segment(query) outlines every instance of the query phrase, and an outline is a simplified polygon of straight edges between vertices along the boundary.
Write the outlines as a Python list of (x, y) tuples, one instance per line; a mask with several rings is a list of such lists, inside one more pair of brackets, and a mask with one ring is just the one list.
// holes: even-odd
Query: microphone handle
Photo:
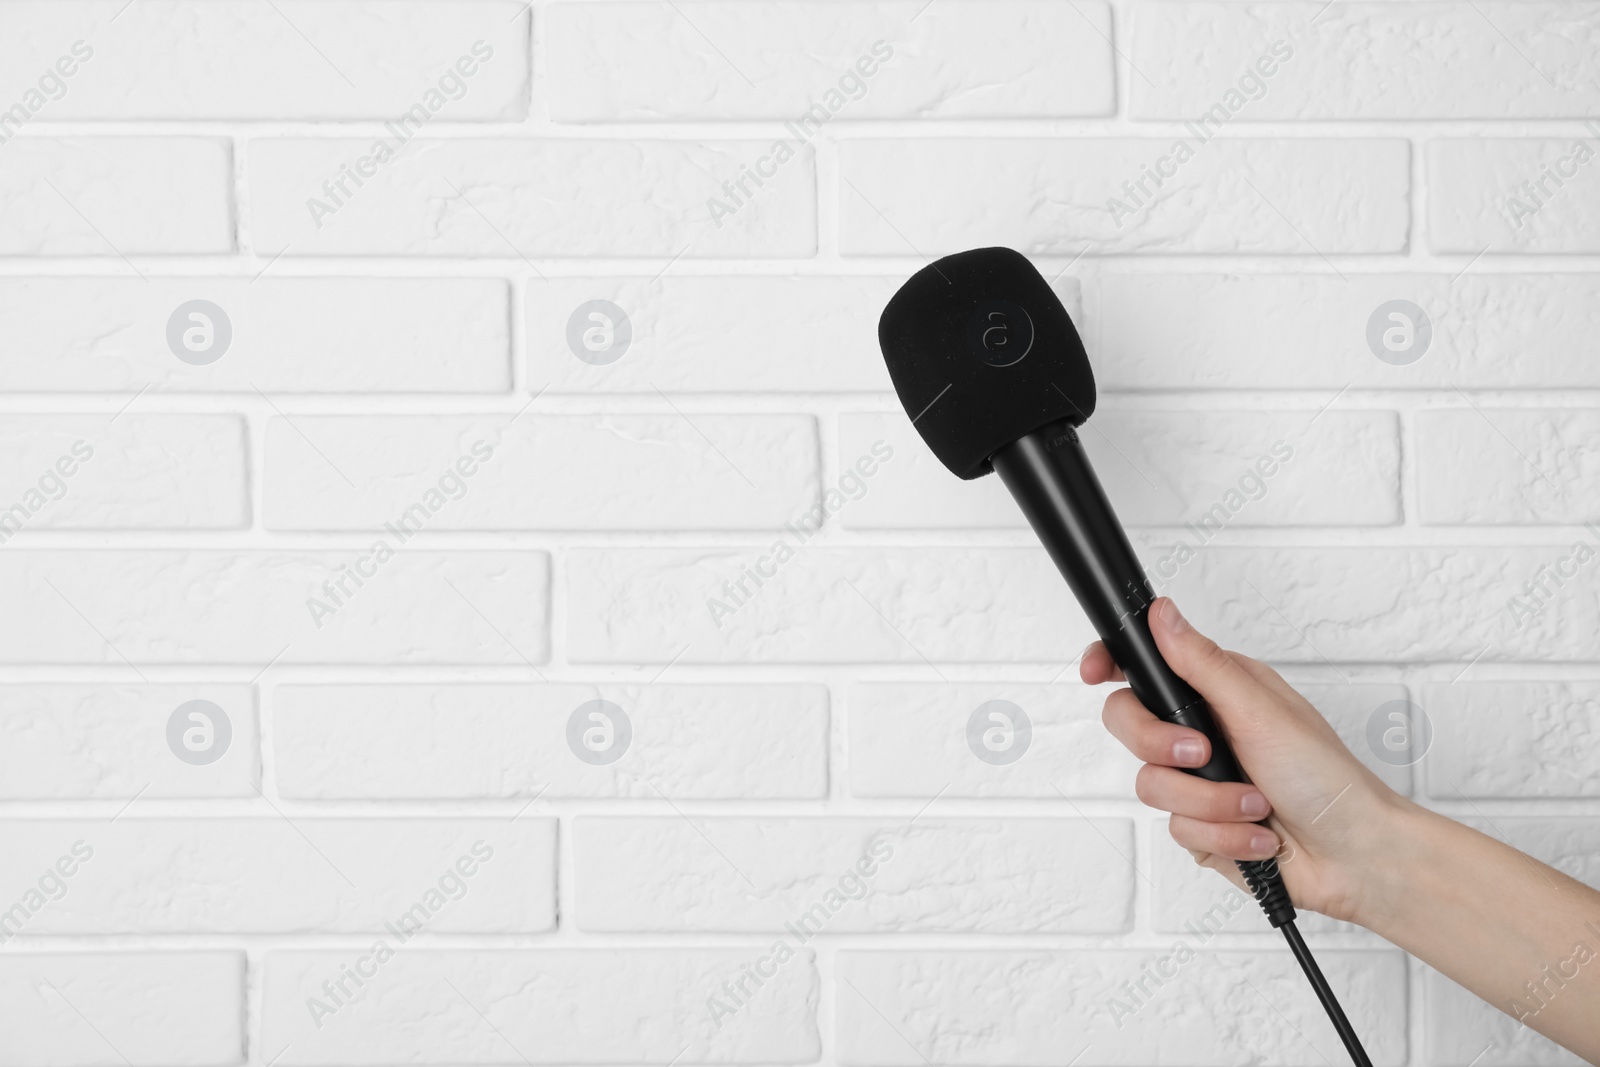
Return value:
[[(1001, 449), (991, 457), (992, 465), (1017, 502), (1141, 703), (1159, 718), (1200, 731), (1210, 742), (1211, 758), (1205, 766), (1185, 771), (1211, 781), (1243, 782), (1248, 781), (1203, 698), (1165, 663), (1150, 631), (1148, 613), (1156, 595), (1083, 450), (1076, 428), (1067, 420), (1045, 425)], [(1274, 859), (1238, 863), (1250, 887), (1276, 928), (1296, 917)]]

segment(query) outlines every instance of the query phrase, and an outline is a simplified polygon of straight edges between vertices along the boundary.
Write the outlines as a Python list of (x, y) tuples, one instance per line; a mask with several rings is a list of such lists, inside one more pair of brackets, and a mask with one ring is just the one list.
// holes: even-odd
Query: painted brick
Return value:
[[(1055, 684), (981, 683), (868, 683), (851, 686), (848, 697), (850, 794), (865, 797), (1127, 797), (1139, 764), (1102, 728), (1100, 710), (1108, 691), (1079, 684), (1074, 663)], [(992, 701), (1007, 701), (1022, 709), (1027, 725), (1009, 709), (978, 710)], [(990, 718), (990, 711), (1006, 716), (1004, 721)], [(975, 715), (979, 734), (971, 737)], [(985, 731), (997, 731), (985, 741)]]
[[(923, 11), (914, 0), (849, 4), (801, 2), (763, 4), (759, 9), (729, 0), (688, 0), (682, 3), (652, 1), (601, 5), (557, 3), (547, 9), (552, 117), (565, 122), (665, 121), (688, 119), (789, 119), (810, 139), (822, 124), (836, 120), (907, 118), (1039, 117), (1109, 114), (1114, 105), (1110, 10), (1101, 2), (1080, 4), (1077, 11), (1037, 0), (945, 3)], [(812, 108), (822, 108), (808, 126), (800, 120)]]
[(807, 147), (782, 164), (759, 188), (747, 182), (745, 196), (722, 188), (773, 157), (770, 141), (683, 141), (415, 139), (398, 158), (376, 171), (383, 180), (368, 180), (335, 199), (321, 187), (341, 175), (341, 167), (360, 168), (373, 151), (368, 140), (282, 138), (253, 140), (247, 152), (251, 211), (257, 248), (301, 256), (376, 255), (485, 257), (523, 261), (546, 257), (688, 256), (807, 257), (816, 249), (816, 209), (812, 151)]
[(131, 255), (225, 253), (233, 250), (231, 151), (225, 139), (134, 137), (14, 137), (3, 144), (6, 163), (0, 176), (0, 256), (105, 256), (130, 276), (146, 273), (124, 259)]
[(132, 814), (116, 819), (7, 820), (0, 829), (10, 861), (0, 880), (0, 900), (16, 901), (64, 856), (82, 861), (65, 881), (67, 892), (5, 928), (13, 934), (386, 932), (390, 923), (400, 931), (529, 933), (550, 929), (555, 923), (555, 823), (545, 819), (333, 819), (279, 814), (255, 818), (144, 819)]
[(273, 951), (267, 957), (263, 991), (264, 1047), (285, 1050), (278, 1062), (288, 1065), (384, 1065), (413, 1058), (474, 1064), (535, 1063), (808, 1063), (821, 1051), (815, 1016), (819, 982), (811, 952), (802, 950), (779, 969), (732, 1018), (714, 1018), (706, 1003), (768, 951), (767, 944), (739, 948), (450, 951), (398, 950), (362, 992), (316, 1026), (307, 1002), (316, 997), (328, 1004), (321, 985), (368, 952), (367, 944), (340, 951)]
[(1251, 650), (1257, 658), (1295, 663), (1429, 661), (1585, 661), (1597, 656), (1596, 632), (1600, 632), (1600, 606), (1582, 587), (1560, 590), (1532, 615), (1513, 610), (1512, 598), (1523, 596), (1523, 583), (1575, 556), (1571, 542), (1538, 545), (1339, 548), (1202, 548), (1186, 565), (1178, 552), (1157, 558), (1151, 569), (1203, 629), (1233, 647)]
[(1430, 796), (1443, 800), (1459, 800), (1463, 795), (1475, 798), (1600, 797), (1600, 775), (1583, 747), (1573, 745), (1572, 738), (1592, 735), (1600, 726), (1600, 686), (1592, 682), (1498, 682), (1462, 680), (1449, 684), (1430, 684), (1422, 690), (1421, 705), (1432, 722), (1432, 744), (1426, 757)]
[[(771, 549), (576, 550), (570, 554), (569, 653), (576, 662), (906, 662), (926, 664), (980, 662), (1062, 663), (1064, 653), (1079, 649), (1094, 636), (1042, 551), (1027, 549), (810, 549), (804, 547), (784, 564)], [(1174, 595), (1204, 630), (1263, 659), (1299, 663), (1411, 660), (1572, 661), (1595, 657), (1600, 608), (1580, 587), (1560, 590), (1531, 616), (1511, 603), (1543, 568), (1580, 566), (1571, 543), (1545, 545), (1327, 548), (1210, 546), (1187, 533), (1171, 542), (1147, 543), (1144, 559), (1157, 590)], [(739, 603), (723, 587), (757, 565), (776, 572)]]
[(1314, 2), (1265, 5), (1141, 2), (1134, 7), (1130, 62), (1145, 76), (1131, 78), (1132, 114), (1138, 118), (1209, 120), (1211, 130), (1233, 122), (1344, 119), (1524, 119), (1589, 117), (1599, 104), (1600, 6), (1584, 3), (1435, 3), (1424, 6), (1356, 2), (1327, 7)]
[(953, 820), (910, 816), (889, 820), (702, 818), (685, 815), (673, 818), (581, 818), (575, 830), (579, 927), (587, 931), (767, 931), (805, 938), (821, 932), (1115, 932), (1128, 928), (1132, 907), (1132, 828), (1126, 820), (999, 819)]
[[(259, 775), (259, 753), (254, 694), (246, 685), (209, 683), (192, 685), (42, 684), (0, 686), (0, 797), (19, 800), (205, 796), (255, 797)], [(227, 718), (228, 741), (220, 756), (208, 763), (194, 764), (177, 757), (168, 740), (169, 723), (182, 705), (198, 700), (216, 704)], [(201, 734), (193, 740), (207, 749), (222, 742), (214, 726), (208, 745)], [(196, 726), (187, 712), (178, 717), (184, 729)]]
[[(134, 665), (160, 663), (401, 663), (540, 663), (547, 653), (548, 558), (542, 552), (426, 552), (391, 544), (392, 556), (380, 565), (373, 547), (319, 552), (179, 550), (87, 551), (17, 551), (0, 554), (0, 590), (12, 608), (0, 642), (4, 662)], [(358, 588), (351, 579), (338, 603), (321, 587), (357, 570), (378, 569)]]
[[(1062, 671), (1069, 676), (1049, 685), (1005, 683), (959, 684), (870, 683), (853, 686), (848, 696), (851, 794), (862, 796), (1107, 797), (1131, 798), (1138, 763), (1102, 727), (1099, 714), (1110, 689), (1080, 685), (1074, 664)], [(1378, 752), (1367, 740), (1368, 722), (1385, 701), (1406, 698), (1403, 686), (1300, 684), (1296, 687), (1323, 712), (1353, 752), (1394, 789), (1410, 793), (1412, 776), (1404, 758)], [(1027, 731), (1013, 727), (1009, 735), (996, 734), (985, 747), (982, 734), (969, 741), (969, 723), (975, 715), (983, 730), (1006, 725), (977, 710), (991, 701), (1010, 701), (1027, 715)], [(1014, 745), (1023, 751), (1012, 763), (995, 763), (976, 755), (979, 750), (1009, 755)], [(1016, 719), (1007, 709), (993, 709)]]
[[(232, 0), (216, 3), (148, 1), (121, 10), (121, 3), (57, 4), (28, 0), (0, 8), (0, 68), (11, 73), (3, 97), (17, 100), (45, 74), (76, 68), (71, 76), (47, 81), (48, 98), (34, 109), (33, 121), (179, 119), (393, 119), (417, 104), (434, 120), (503, 120), (525, 116), (528, 91), (527, 7), (514, 2), (332, 3), (309, 0), (276, 0), (268, 6)], [(453, 68), (462, 55), (472, 60), (460, 72)], [(73, 52), (74, 38), (82, 39), (84, 48)], [(64, 55), (77, 62), (56, 66)]]
[(109, 414), (0, 415), (0, 544), (21, 531), (111, 528), (152, 529), (224, 529), (248, 525), (244, 423), (238, 418), (223, 416)]
[[(1479, 274), (1480, 266), (1457, 277), (1440, 274), (1380, 275), (1221, 275), (1109, 274), (1101, 281), (1097, 306), (1099, 351), (1092, 356), (1101, 388), (1129, 390), (1260, 389), (1327, 389), (1329, 403), (1341, 389), (1591, 388), (1600, 383), (1600, 373), (1589, 353), (1590, 340), (1600, 324), (1600, 276), (1589, 274)], [(1383, 328), (1395, 326), (1383, 306), (1394, 300), (1411, 301), (1428, 317), (1428, 341), (1423, 348), (1420, 330), (1412, 333), (1411, 364), (1400, 366), (1378, 359)], [(1369, 346), (1368, 331), (1377, 326), (1379, 348)]]
[[(0, 314), (9, 325), (0, 350), (15, 358), (0, 359), (0, 387), (17, 392), (137, 392), (147, 386), (162, 392), (369, 393), (412, 392), (441, 393), (506, 391), (510, 384), (510, 313), (505, 282), (485, 279), (253, 278), (0, 278)], [(169, 323), (190, 300), (206, 300), (223, 309), (232, 339), (216, 362), (196, 366), (178, 359), (166, 339)]]
[[(1389, 525), (1401, 520), (1399, 421), (1393, 412), (1149, 412), (1112, 409), (1099, 411), (1079, 434), (1122, 522), (1131, 525), (1199, 526), (1213, 533), (1223, 527)], [(882, 464), (882, 474), (867, 479), (860, 500), (839, 512), (844, 526), (865, 529), (980, 527), (1027, 528), (1022, 513), (997, 477), (968, 482), (957, 479), (934, 457), (904, 414), (851, 413), (840, 416), (839, 475), (881, 440), (894, 450), (894, 460)]]
[[(1192, 157), (1177, 165), (1173, 139), (947, 139), (853, 140), (840, 144), (840, 248), (847, 255), (937, 256), (981, 245), (1006, 244), (1030, 255), (1217, 253), (1305, 255), (1403, 251), (1407, 246), (1409, 181), (1407, 143), (1399, 140), (1222, 139), (1186, 145)], [(1147, 166), (1174, 171), (1159, 190), (1145, 175)], [(1146, 180), (1146, 193), (1125, 184)], [(994, 161), (992, 166), (972, 166), (974, 158)]]
[(162, 1063), (182, 1067), (224, 1067), (245, 1062), (245, 960), (241, 953), (220, 951), (23, 953), (12, 951), (0, 956), (0, 996), (7, 1005), (6, 1060), (20, 1067), (124, 1067), (128, 1063)]
[(1426, 171), (1430, 194), (1427, 227), (1429, 245), (1435, 251), (1469, 253), (1591, 253), (1600, 251), (1600, 216), (1592, 209), (1600, 181), (1595, 159), (1600, 152), (1600, 121), (1591, 120), (1580, 134), (1558, 138), (1434, 140), (1426, 145)]
[[(773, 549), (575, 549), (568, 554), (568, 655), (573, 662), (900, 662), (1056, 662), (1082, 648), (1094, 635), (1041, 549), (830, 549), (806, 547), (793, 532), (782, 539), (794, 554), (781, 564)], [(758, 587), (746, 577), (747, 598), (725, 588), (755, 566), (775, 573)]]
[[(839, 954), (836, 995), (838, 1056), (842, 1064), (906, 1067), (916, 1063), (1042, 1067), (1076, 1056), (1085, 1067), (1123, 1067), (1150, 1062), (1207, 1067), (1250, 1059), (1308, 1067), (1336, 1061), (1343, 1047), (1289, 954), (1212, 951), (1190, 941), (1188, 963), (1178, 962), (1176, 944), (1145, 951), (850, 951)], [(1393, 1067), (1406, 1061), (1405, 1015), (1395, 1008), (1407, 1002), (1404, 955), (1322, 950), (1317, 959), (1348, 1015), (1363, 1020), (1362, 1039), (1374, 1063)], [(1147, 994), (1131, 984), (1142, 981)]]
[[(1075, 655), (1092, 636), (1068, 590), (994, 478), (963, 486), (930, 460), (892, 393), (875, 337), (881, 309), (906, 275), (941, 253), (1007, 242), (1031, 254), (1081, 328), (1101, 392), (1087, 447), (1157, 586), (1224, 643), (1281, 665), (1384, 780), (1600, 884), (1593, 746), (1600, 610), (1588, 568), (1600, 555), (1587, 439), (1599, 430), (1600, 270), (1592, 185), (1600, 152), (1597, 0), (1222, 3), (1155, 0), (541, 0), (15, 0), (0, 6), (0, 692), (0, 1002), (9, 1006), (0, 1060), (29, 1064), (833, 1064), (1321, 1067), (1346, 1060), (1282, 945), (1247, 902), (1206, 938), (1226, 883), (1195, 865), (1131, 793), (1135, 763), (1096, 721), (1106, 690), (1077, 683)], [(1302, 923), (1380, 1065), (1571, 1063), (1366, 933), (1309, 914)], [(510, 839), (415, 940), (383, 929), (438, 881), (469, 826)], [(185, 763), (167, 740), (173, 710), (196, 698), (224, 707), (234, 736), (216, 764)], [(1016, 763), (987, 762), (982, 712), (992, 699), (1022, 706), (1033, 732)], [(611, 764), (580, 760), (586, 700), (624, 708), (628, 748)], [(220, 308), (229, 346), (201, 365), (174, 341), (196, 299)], [(1434, 729), (1393, 754), (1392, 700), (1424, 706)], [(898, 849), (854, 901), (845, 868), (875, 839)], [(97, 449), (58, 493), (40, 477), (78, 439)], [(457, 490), (445, 467), (480, 437), (497, 451)], [(48, 870), (76, 840), (96, 850), (58, 896)], [(445, 70), (480, 40), (495, 53), (456, 89)], [(1248, 469), (1280, 440), (1296, 451), (1256, 490)], [(1205, 942), (1173, 978), (1156, 971), (1177, 940)], [(90, 49), (58, 93), (49, 71), (80, 40)], [(814, 940), (783, 928), (821, 901), (827, 924)], [(425, 537), (382, 529), (420, 499)], [(426, 114), (391, 160), (396, 122), (416, 102)], [(599, 310), (617, 327), (605, 353), (584, 344)], [(1281, 40), (1294, 51), (1255, 83), (1256, 59)], [(354, 989), (379, 937), (397, 953)], [(5, 516), (39, 489), (17, 537)]]
[(1474, 404), (1471, 408), (1418, 412), (1416, 430), (1420, 519), (1439, 525), (1578, 524), (1600, 520), (1600, 455), (1591, 444), (1600, 432), (1600, 411), (1564, 409), (1502, 409)]
[[(527, 300), (529, 377), (532, 388), (560, 393), (667, 392), (892, 392), (892, 386), (876, 343), (877, 322), (885, 304), (904, 280), (901, 276), (756, 275), (703, 277), (667, 273), (658, 278), (554, 278), (529, 287)], [(589, 321), (583, 306), (599, 298), (616, 304), (628, 318), (632, 340), (616, 362), (598, 366), (578, 357), (568, 331)], [(1075, 278), (1062, 276), (1053, 287), (1071, 313), (1081, 313), (1079, 287)]]
[(304, 416), (268, 423), (264, 517), (267, 528), (285, 530), (384, 529), (386, 525), (407, 530), (623, 529), (773, 529), (815, 505), (819, 498), (816, 425), (811, 416), (690, 414), (554, 416), (524, 413), (490, 416)]
[[(320, 799), (498, 797), (528, 796), (740, 798), (821, 797), (827, 792), (829, 708), (826, 689), (812, 685), (430, 685), (413, 683), (402, 685), (288, 685), (273, 690), (275, 778), (282, 796)], [(577, 758), (568, 740), (575, 716), (580, 730), (598, 725), (579, 709), (595, 699), (621, 706), (629, 726), (614, 723), (609, 745), (624, 745), (622, 756), (599, 766)]]

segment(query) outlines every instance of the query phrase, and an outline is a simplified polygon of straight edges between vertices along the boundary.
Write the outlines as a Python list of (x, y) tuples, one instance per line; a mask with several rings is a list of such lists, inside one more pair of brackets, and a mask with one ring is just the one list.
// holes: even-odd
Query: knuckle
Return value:
[(1204, 638), (1198, 645), (1195, 651), (1195, 659), (1199, 665), (1211, 670), (1220, 669), (1234, 665), (1227, 652), (1216, 643), (1208, 638)]
[(1283, 682), (1282, 675), (1268, 664), (1258, 659), (1235, 652), (1229, 652), (1229, 656), (1242, 665), (1246, 665), (1258, 671), (1267, 677)]

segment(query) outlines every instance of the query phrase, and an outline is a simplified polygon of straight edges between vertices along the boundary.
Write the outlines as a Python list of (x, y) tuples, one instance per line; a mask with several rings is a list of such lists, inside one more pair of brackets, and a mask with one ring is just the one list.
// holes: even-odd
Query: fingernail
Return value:
[(1187, 622), (1175, 604), (1171, 599), (1164, 599), (1161, 605), (1161, 621), (1170, 633), (1175, 634), (1181, 633), (1188, 628)]
[(1079, 662), (1081, 663), (1093, 649), (1097, 642), (1092, 642), (1085, 646), (1079, 657)]
[(1270, 806), (1266, 797), (1258, 792), (1246, 793), (1241, 799), (1240, 806), (1243, 815), (1254, 818), (1262, 818), (1268, 813)]
[(1252, 835), (1250, 842), (1251, 851), (1263, 856), (1271, 856), (1277, 848), (1277, 840), (1271, 832), (1261, 831)]
[(1204, 745), (1196, 739), (1183, 739), (1173, 743), (1172, 750), (1175, 761), (1180, 765), (1199, 766), (1204, 763), (1205, 753)]

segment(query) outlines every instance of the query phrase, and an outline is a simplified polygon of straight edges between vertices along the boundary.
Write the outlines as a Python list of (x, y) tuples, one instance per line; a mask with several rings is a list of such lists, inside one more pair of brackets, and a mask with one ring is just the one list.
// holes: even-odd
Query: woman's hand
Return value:
[[(1277, 850), (1285, 882), (1295, 906), (1359, 924), (1393, 942), (1519, 1021), (1600, 1065), (1600, 965), (1589, 940), (1600, 934), (1600, 893), (1502, 843), (1402, 798), (1361, 765), (1317, 711), (1266, 665), (1219, 647), (1188, 625), (1168, 598), (1151, 606), (1151, 630), (1166, 662), (1205, 698), (1252, 784), (1214, 783), (1185, 774), (1177, 768), (1202, 766), (1210, 759), (1209, 744), (1199, 732), (1157, 720), (1124, 687), (1110, 695), (1103, 710), (1106, 725), (1145, 765), (1137, 776), (1136, 789), (1143, 802), (1171, 813), (1170, 833), (1202, 863), (1244, 886), (1233, 860), (1266, 858)], [(1123, 678), (1099, 643), (1087, 649), (1079, 671), (1090, 685)], [(1265, 811), (1267, 827), (1254, 825)]]
[[(1169, 833), (1201, 863), (1245, 887), (1234, 861), (1277, 856), (1295, 906), (1368, 926), (1381, 902), (1369, 889), (1370, 873), (1384, 861), (1382, 845), (1395, 818), (1411, 806), (1356, 760), (1321, 715), (1271, 668), (1248, 657), (1223, 650), (1188, 625), (1170, 599), (1162, 598), (1153, 604), (1149, 618), (1157, 645), (1170, 667), (1205, 698), (1252, 784), (1210, 782), (1182, 772), (1209, 762), (1210, 744), (1200, 732), (1156, 719), (1125, 687), (1110, 694), (1104, 706), (1103, 723), (1143, 763), (1135, 784), (1138, 797), (1149, 806), (1171, 813)], [(1124, 680), (1103, 644), (1096, 642), (1085, 653), (1079, 670), (1088, 684)]]

